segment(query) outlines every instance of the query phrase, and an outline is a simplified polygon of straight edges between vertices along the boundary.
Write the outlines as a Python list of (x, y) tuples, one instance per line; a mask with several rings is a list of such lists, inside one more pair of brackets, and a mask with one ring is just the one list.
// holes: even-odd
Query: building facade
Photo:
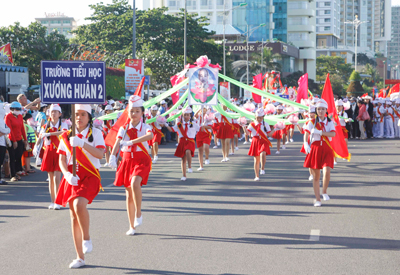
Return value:
[(69, 17), (64, 15), (64, 13), (57, 12), (59, 13), (45, 13), (45, 17), (39, 18), (35, 18), (36, 21), (40, 23), (47, 28), (47, 32), (46, 33), (47, 35), (52, 32), (56, 30), (60, 33), (66, 36), (67, 40), (73, 37), (73, 35), (69, 32), (76, 29), (77, 27), (77, 23), (73, 17)]
[(391, 61), (391, 67), (393, 72), (392, 74), (396, 79), (400, 79), (400, 24), (400, 6), (395, 6), (397, 7), (392, 7), (391, 16), (392, 21), (391, 24), (391, 40), (388, 44), (388, 57)]

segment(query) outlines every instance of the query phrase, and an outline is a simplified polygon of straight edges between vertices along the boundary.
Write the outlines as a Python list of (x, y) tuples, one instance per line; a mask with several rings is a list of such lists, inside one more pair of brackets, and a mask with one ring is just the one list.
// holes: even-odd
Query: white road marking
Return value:
[(309, 241), (319, 241), (320, 237), (320, 230), (316, 229), (312, 229), (310, 235)]
[(112, 183), (106, 186), (107, 187), (111, 187), (115, 185)]

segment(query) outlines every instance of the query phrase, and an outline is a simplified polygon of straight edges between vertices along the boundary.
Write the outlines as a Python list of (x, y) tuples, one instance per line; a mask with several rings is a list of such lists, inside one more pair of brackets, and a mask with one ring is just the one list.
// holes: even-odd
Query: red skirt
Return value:
[(203, 131), (199, 131), (196, 136), (196, 140), (197, 148), (199, 148), (203, 146), (203, 144), (207, 144), (210, 145), (211, 143), (211, 133), (210, 133)]
[(234, 135), (240, 136), (241, 126), (238, 124), (233, 124), (235, 128), (234, 131)]
[(186, 150), (190, 150), (191, 152), (191, 156), (194, 157), (195, 147), (195, 143), (193, 139), (187, 139), (183, 137), (182, 137), (180, 138), (179, 139), (179, 143), (178, 145), (175, 153), (174, 156), (181, 158), (183, 158), (186, 152)]
[(282, 139), (283, 135), (282, 130), (277, 130), (273, 133), (272, 138), (279, 140)]
[(291, 125), (286, 125), (286, 130), (293, 129), (294, 129), (295, 124), (294, 126), (294, 124), (289, 124)]
[(270, 147), (268, 142), (261, 138), (257, 136), (255, 137), (253, 137), (252, 140), (250, 148), (248, 154), (250, 156), (256, 157), (257, 156), (261, 156), (259, 155), (263, 152), (266, 152), (266, 155), (270, 155)]
[(333, 169), (334, 167), (334, 154), (332, 150), (325, 141), (322, 141), (322, 145), (321, 146), (321, 141), (316, 141), (311, 144), (311, 150), (309, 154), (307, 154), (304, 164), (305, 169), (306, 168), (317, 169), (323, 169), (323, 167), (329, 167)]
[[(78, 186), (73, 186), (68, 183), (65, 178), (62, 179), (60, 185), (56, 198), (55, 203), (61, 205), (65, 207), (68, 202), (78, 197), (82, 197), (86, 198), (89, 202), (90, 205), (95, 197), (96, 197), (100, 190), (101, 182), (99, 178), (80, 166), (78, 166), (77, 173), (79, 177)], [(72, 173), (72, 165), (68, 166), (68, 170)]]
[(57, 149), (55, 148), (53, 144), (46, 146), (46, 149), (44, 150), (44, 154), (42, 159), (41, 170), (42, 171), (48, 172), (61, 171), (61, 170), (59, 166), (59, 154), (57, 153)]
[(121, 186), (130, 187), (133, 176), (140, 176), (142, 179), (141, 186), (147, 184), (149, 176), (151, 169), (151, 159), (146, 153), (142, 151), (132, 153), (128, 152), (123, 152), (122, 160), (120, 164), (116, 173), (116, 178), (114, 182), (114, 186)]
[(153, 130), (153, 139), (149, 141), (148, 142), (149, 145), (152, 146), (153, 146), (153, 145), (156, 141), (159, 145), (160, 144), (163, 136), (162, 133), (157, 132), (159, 131)]
[(217, 134), (219, 130), (220, 125), (217, 123), (213, 123), (212, 128), (213, 134), (216, 135), (217, 135)]
[[(306, 153), (304, 146), (304, 142), (300, 151), (302, 153), (307, 154), (307, 151)], [(309, 144), (310, 141), (310, 137), (309, 135), (308, 142)]]
[(345, 126), (341, 126), (344, 138), (347, 139), (348, 139), (348, 132)]
[(219, 130), (217, 134), (217, 138), (222, 139), (232, 139), (234, 136), (233, 130), (231, 126), (227, 124), (220, 124)]
[[(33, 155), (32, 150), (28, 151), (24, 151), (23, 156), (23, 157), (27, 158), (29, 157), (33, 157)], [(35, 143), (29, 143), (30, 148), (33, 149), (35, 145)]]

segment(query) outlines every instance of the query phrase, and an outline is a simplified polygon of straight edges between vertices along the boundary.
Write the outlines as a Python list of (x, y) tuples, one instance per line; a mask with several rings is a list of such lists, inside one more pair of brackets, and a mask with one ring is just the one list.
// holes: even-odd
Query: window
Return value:
[(324, 14), (331, 14), (331, 11), (329, 10), (324, 10)]
[(324, 22), (327, 23), (331, 22), (331, 19), (330, 18), (326, 18), (325, 17)]
[(218, 15), (217, 18), (217, 23), (220, 24), (220, 23), (223, 24), (223, 15)]
[(331, 2), (326, 2), (325, 1), (324, 6), (331, 6)]
[(324, 29), (324, 31), (329, 31), (330, 30), (330, 26), (325, 26)]
[(176, 1), (169, 1), (169, 6), (171, 7), (175, 7), (176, 5)]
[(41, 21), (42, 26), (44, 24), (48, 24), (48, 21)]
[(63, 23), (64, 24), (69, 25), (67, 24), (71, 24), (71, 21), (69, 20), (64, 20)]

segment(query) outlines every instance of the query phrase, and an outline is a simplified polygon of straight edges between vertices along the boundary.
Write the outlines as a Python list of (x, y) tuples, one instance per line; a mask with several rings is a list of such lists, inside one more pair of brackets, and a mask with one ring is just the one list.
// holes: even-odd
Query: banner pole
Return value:
[[(71, 109), (72, 115), (71, 113), (72, 127), (72, 136), (74, 137), (76, 134), (76, 130), (75, 113), (75, 104), (73, 104), (71, 105)], [(73, 147), (73, 175), (75, 178), (76, 174), (76, 149), (77, 148)]]

